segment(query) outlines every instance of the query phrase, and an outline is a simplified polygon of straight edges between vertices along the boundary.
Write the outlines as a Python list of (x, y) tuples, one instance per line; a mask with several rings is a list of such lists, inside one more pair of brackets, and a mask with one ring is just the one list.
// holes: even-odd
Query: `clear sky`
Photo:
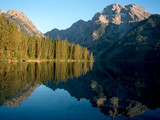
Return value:
[(1, 0), (0, 3), (0, 9), (2, 9), (6, 12), (10, 9), (16, 9), (20, 11), (24, 12), (27, 17), (32, 20), (32, 21), (39, 30), (44, 33), (53, 29), (53, 28), (64, 29), (65, 29), (71, 26), (72, 24), (80, 19), (87, 20), (85, 21), (92, 19), (92, 18), (96, 12), (100, 12), (101, 11), (107, 6), (114, 3), (117, 3), (125, 5), (134, 3), (139, 5), (145, 8), (150, 12), (154, 14), (160, 14), (160, 0)]

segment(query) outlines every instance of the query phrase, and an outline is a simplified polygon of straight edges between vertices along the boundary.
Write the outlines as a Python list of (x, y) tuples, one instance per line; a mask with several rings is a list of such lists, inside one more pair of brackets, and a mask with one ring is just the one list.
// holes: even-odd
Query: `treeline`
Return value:
[(88, 51), (87, 48), (84, 48), (77, 44), (78, 45), (68, 43), (67, 39), (61, 41), (59, 37), (54, 41), (48, 37), (44, 38), (40, 38), (35, 36), (29, 37), (23, 33), (19, 31), (18, 27), (14, 24), (11, 22), (9, 22), (7, 21), (5, 16), (0, 16), (0, 60), (38, 60), (42, 59), (53, 60), (77, 60), (75, 61), (81, 60), (88, 61), (93, 61), (93, 54)]

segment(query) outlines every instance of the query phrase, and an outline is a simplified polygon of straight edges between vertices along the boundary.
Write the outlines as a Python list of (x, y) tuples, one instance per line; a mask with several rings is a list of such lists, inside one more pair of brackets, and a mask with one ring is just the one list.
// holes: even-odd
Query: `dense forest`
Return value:
[(93, 61), (93, 54), (86, 49), (88, 48), (84, 48), (77, 44), (77, 45), (69, 43), (68, 43), (67, 39), (63, 40), (59, 40), (61, 39), (58, 37), (53, 41), (52, 39), (49, 39), (49, 37), (43, 38), (36, 37), (35, 35), (33, 36), (28, 37), (25, 33), (19, 31), (18, 27), (14, 24), (12, 22), (8, 21), (7, 20), (5, 16), (0, 16), (0, 59), (1, 61), (10, 60), (68, 60), (81, 61), (79, 60), (88, 61)]

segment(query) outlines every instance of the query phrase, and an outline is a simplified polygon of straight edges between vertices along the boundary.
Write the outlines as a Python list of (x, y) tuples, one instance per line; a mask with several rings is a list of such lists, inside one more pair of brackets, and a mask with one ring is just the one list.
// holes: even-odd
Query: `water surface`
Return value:
[(160, 119), (160, 100), (159, 96), (160, 86), (160, 78), (159, 63), (121, 63), (123, 62), (115, 63), (109, 63), (107, 64), (103, 62), (97, 63), (78, 63), (69, 63), (61, 62), (57, 63), (51, 62), (43, 62), (41, 63), (0, 63), (0, 119), (16, 120), (27, 119), (38, 119), (75, 120), (86, 120), (90, 119), (94, 120), (119, 119), (134, 119), (147, 120)]

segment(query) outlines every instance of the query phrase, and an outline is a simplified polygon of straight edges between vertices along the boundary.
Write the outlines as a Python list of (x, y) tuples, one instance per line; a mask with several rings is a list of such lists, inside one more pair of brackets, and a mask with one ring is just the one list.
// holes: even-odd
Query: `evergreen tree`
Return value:
[(55, 55), (54, 50), (54, 43), (52, 39), (49, 41), (51, 42), (50, 55), (51, 58), (49, 58), (53, 60), (54, 58), (54, 53)]
[(93, 53), (91, 52), (89, 59), (92, 63), (93, 61)]
[(74, 47), (75, 46), (72, 42), (72, 44), (68, 45), (68, 59), (73, 60)]
[(61, 48), (61, 59), (63, 60), (67, 60), (68, 55), (67, 50), (68, 45), (67, 44), (67, 39), (65, 39), (65, 40), (61, 42), (62, 47)]
[(56, 46), (56, 51), (55, 56), (56, 60), (60, 60), (61, 58), (61, 42), (59, 36), (58, 36), (56, 40), (56, 41), (55, 45), (56, 44), (55, 48)]
[(40, 38), (36, 38), (36, 45), (35, 54), (35, 58), (40, 59), (41, 57), (41, 51), (42, 53), (41, 48), (41, 39)]
[(3, 59), (1, 60), (6, 59), (6, 47), (7, 43), (6, 43), (8, 36), (8, 31), (9, 31), (8, 27), (9, 27), (6, 21), (6, 19), (4, 15), (2, 16), (0, 16), (0, 59)]
[(29, 43), (28, 51), (28, 55), (30, 59), (34, 59), (35, 57), (35, 49), (36, 47), (35, 36), (31, 37), (29, 39), (28, 45)]
[(28, 46), (28, 37), (23, 33), (21, 33), (21, 39), (22, 37), (21, 42), (21, 55), (22, 59), (27, 59), (28, 58), (27, 54)]
[(83, 60), (87, 61), (88, 59), (88, 52), (87, 48), (84, 48), (83, 51)]
[(82, 49), (80, 45), (78, 43), (75, 47), (74, 54), (74, 60), (81, 60), (82, 56)]
[(45, 59), (46, 57), (46, 43), (44, 37), (41, 41), (41, 59)]

